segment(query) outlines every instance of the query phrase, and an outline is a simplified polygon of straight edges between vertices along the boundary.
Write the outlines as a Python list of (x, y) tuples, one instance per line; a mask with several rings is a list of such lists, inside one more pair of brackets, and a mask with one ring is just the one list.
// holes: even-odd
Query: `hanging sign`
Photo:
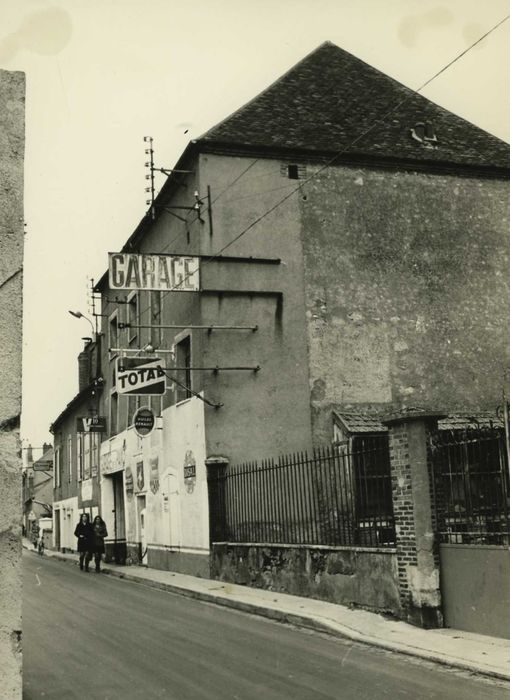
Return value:
[(161, 367), (163, 360), (156, 358), (117, 358), (116, 385), (116, 389), (119, 394), (136, 395), (163, 395), (166, 390), (166, 377), (165, 373)]
[(99, 416), (91, 416), (87, 417), (77, 417), (77, 433), (91, 433), (98, 432), (96, 433), (106, 432), (106, 418)]
[(139, 437), (145, 437), (151, 433), (154, 428), (155, 422), (155, 416), (153, 410), (147, 407), (141, 407), (134, 413), (133, 422), (134, 430)]
[(121, 253), (109, 253), (109, 288), (114, 289), (168, 291), (179, 291), (184, 292), (199, 291), (199, 258), (194, 256), (183, 256), (155, 254)]

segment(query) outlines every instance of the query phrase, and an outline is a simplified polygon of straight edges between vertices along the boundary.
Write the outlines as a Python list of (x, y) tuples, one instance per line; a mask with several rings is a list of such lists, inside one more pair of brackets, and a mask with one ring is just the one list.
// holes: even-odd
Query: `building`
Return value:
[(38, 522), (40, 518), (52, 518), (53, 488), (53, 447), (49, 444), (44, 443), (41, 456), (34, 461), (32, 448), (30, 444), (25, 451), (22, 478), (23, 520), (23, 530), (29, 538), (33, 522)]
[[(510, 146), (436, 105), (327, 41), (252, 101), (188, 145), (149, 210), (114, 260), (111, 280), (106, 272), (95, 287), (102, 303), (101, 365), (104, 384), (97, 409), (108, 425), (100, 449), (100, 507), (109, 531), (109, 557), (207, 576), (210, 539), (208, 476), (226, 466), (332, 443), (342, 431), (393, 410), (417, 405), (450, 413), (494, 412), (500, 401), (503, 374), (508, 363), (506, 332), (510, 318), (510, 289), (505, 279), (510, 250), (506, 230), (510, 214), (508, 187)], [(117, 362), (140, 354), (159, 359), (169, 385), (163, 396), (125, 395), (116, 382)], [(158, 418), (151, 436), (139, 438), (131, 426), (136, 409), (149, 404)], [(143, 268), (138, 267), (141, 255), (179, 256), (179, 267)], [(166, 282), (173, 276), (176, 291), (150, 290), (156, 276)]]
[(53, 520), (53, 544), (55, 549), (63, 551), (76, 551), (75, 528), (81, 513), (88, 512), (92, 519), (100, 511), (99, 480), (99, 468), (100, 432), (84, 432), (84, 423), (97, 415), (100, 396), (102, 390), (100, 364), (100, 338), (92, 340), (87, 339), (85, 346), (78, 358), (79, 372), (79, 391), (50, 426), (50, 430), (54, 437)]

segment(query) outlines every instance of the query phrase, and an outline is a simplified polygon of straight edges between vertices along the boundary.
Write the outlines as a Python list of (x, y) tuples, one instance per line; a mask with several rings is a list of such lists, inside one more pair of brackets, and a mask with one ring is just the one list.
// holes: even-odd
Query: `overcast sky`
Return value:
[[(47, 427), (77, 392), (77, 355), (91, 326), (68, 315), (68, 308), (87, 312), (87, 276), (97, 279), (107, 268), (107, 251), (119, 249), (145, 213), (144, 134), (153, 135), (157, 165), (171, 167), (189, 142), (253, 97), (326, 39), (331, 41), (411, 88), (416, 88), (510, 12), (510, 0), (442, 0), (196, 0), (192, 3), (173, 0), (2, 0), (1, 9), (0, 67), (27, 73), (25, 188), (24, 337), (22, 437), (36, 445), (51, 439)], [(510, 20), (426, 88), (423, 95), (510, 143)]]

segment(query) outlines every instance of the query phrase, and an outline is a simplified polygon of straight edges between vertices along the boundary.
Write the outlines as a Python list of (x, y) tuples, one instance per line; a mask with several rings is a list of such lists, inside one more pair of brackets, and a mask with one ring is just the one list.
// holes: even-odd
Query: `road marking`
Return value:
[(41, 583), (41, 582), (37, 573), (35, 574), (37, 581), (37, 585), (39, 585), (40, 587)]

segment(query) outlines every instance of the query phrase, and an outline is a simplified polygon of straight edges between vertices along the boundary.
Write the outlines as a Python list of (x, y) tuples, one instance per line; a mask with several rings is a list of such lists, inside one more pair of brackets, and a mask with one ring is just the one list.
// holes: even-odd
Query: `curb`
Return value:
[[(442, 655), (426, 650), (387, 641), (375, 637), (371, 637), (339, 623), (324, 621), (314, 617), (291, 612), (287, 612), (269, 607), (223, 597), (210, 593), (180, 587), (174, 584), (161, 582), (143, 578), (127, 572), (114, 570), (104, 566), (101, 572), (113, 577), (129, 581), (182, 596), (256, 615), (279, 622), (327, 634), (333, 637), (346, 639), (385, 650), (421, 659), (447, 667), (465, 671), (490, 678), (510, 682), (510, 672), (499, 671), (491, 668), (487, 669), (470, 662)], [(51, 557), (65, 562), (76, 563), (73, 559), (52, 551)]]

